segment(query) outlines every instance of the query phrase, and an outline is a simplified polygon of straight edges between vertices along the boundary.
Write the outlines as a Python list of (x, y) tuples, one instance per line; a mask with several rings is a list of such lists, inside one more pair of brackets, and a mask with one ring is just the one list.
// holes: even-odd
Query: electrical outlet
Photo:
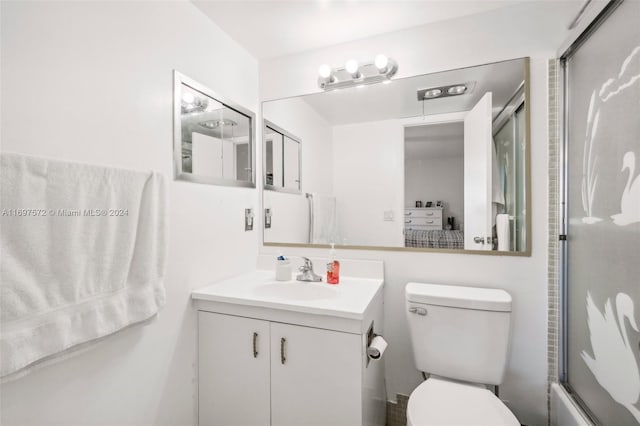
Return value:
[(394, 221), (394, 211), (392, 210), (387, 210), (385, 211), (384, 212), (384, 217), (383, 215), (384, 221)]

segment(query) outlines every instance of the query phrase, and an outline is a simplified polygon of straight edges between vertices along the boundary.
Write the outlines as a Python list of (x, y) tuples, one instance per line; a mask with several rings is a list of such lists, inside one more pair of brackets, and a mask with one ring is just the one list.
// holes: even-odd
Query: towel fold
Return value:
[(313, 200), (313, 221), (312, 228), (313, 232), (311, 244), (329, 244), (335, 242), (336, 202), (336, 197), (314, 193), (312, 194)]
[(107, 335), (129, 325), (153, 317), (165, 302), (164, 275), (167, 252), (167, 229), (165, 185), (163, 176), (154, 172), (144, 172), (85, 165), (30, 157), (14, 154), (2, 154), (0, 164), (1, 186), (0, 197), (0, 250), (0, 376), (11, 374), (37, 361), (75, 346)]

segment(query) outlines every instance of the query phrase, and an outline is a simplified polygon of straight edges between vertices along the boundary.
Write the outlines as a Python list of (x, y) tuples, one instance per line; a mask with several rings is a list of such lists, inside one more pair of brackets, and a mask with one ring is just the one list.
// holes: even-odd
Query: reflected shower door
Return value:
[(567, 235), (565, 266), (565, 382), (597, 422), (607, 425), (640, 425), (640, 358), (638, 349), (640, 316), (640, 160), (640, 34), (637, 24), (640, 13), (640, 1), (626, 1), (609, 10), (608, 16), (563, 60), (565, 77), (566, 173), (566, 210), (565, 223)]

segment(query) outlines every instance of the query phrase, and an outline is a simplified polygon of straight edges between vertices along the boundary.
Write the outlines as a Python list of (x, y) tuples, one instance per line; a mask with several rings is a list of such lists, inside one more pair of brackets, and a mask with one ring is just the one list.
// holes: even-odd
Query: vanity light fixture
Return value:
[(466, 93), (469, 93), (475, 84), (474, 82), (469, 82), (462, 84), (457, 84), (445, 86), (428, 88), (424, 89), (419, 89), (417, 92), (417, 97), (418, 101), (430, 100), (440, 98), (456, 96), (462, 95)]
[(384, 55), (377, 55), (374, 61), (366, 63), (360, 64), (354, 59), (348, 60), (343, 68), (332, 68), (325, 64), (321, 66), (318, 71), (318, 83), (319, 87), (325, 90), (329, 90), (382, 82), (388, 82), (397, 71), (398, 67), (396, 62)]
[(182, 113), (201, 112), (206, 110), (208, 106), (208, 101), (203, 97), (198, 97), (193, 94), (194, 93), (186, 92), (181, 95), (181, 109)]

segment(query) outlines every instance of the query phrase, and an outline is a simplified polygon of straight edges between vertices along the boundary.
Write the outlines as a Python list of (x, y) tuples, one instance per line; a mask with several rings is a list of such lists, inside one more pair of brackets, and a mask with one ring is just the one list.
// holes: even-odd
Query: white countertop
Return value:
[[(374, 297), (382, 288), (384, 281), (380, 278), (362, 278), (341, 276), (339, 285), (331, 285), (324, 282), (316, 283), (295, 281), (275, 281), (275, 270), (257, 270), (219, 282), (191, 292), (194, 300), (211, 301), (248, 306), (252, 306), (296, 312), (361, 320)], [(310, 286), (305, 288), (309, 290), (310, 298), (302, 297), (298, 298), (282, 297), (277, 292), (290, 286)], [(293, 293), (306, 291), (296, 287)], [(276, 292), (270, 292), (271, 288), (277, 290)]]

